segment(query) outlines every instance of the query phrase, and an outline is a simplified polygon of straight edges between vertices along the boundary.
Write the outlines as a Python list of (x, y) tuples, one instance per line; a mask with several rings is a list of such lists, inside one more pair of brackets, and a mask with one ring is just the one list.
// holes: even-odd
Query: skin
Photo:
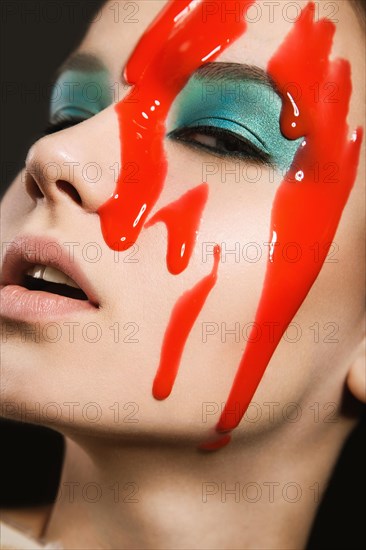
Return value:
[[(218, 453), (200, 454), (195, 447), (218, 421), (221, 404), (226, 401), (245, 342), (229, 336), (224, 344), (218, 334), (202, 342), (202, 323), (226, 323), (229, 330), (237, 321), (242, 326), (253, 321), (265, 272), (271, 207), (281, 176), (278, 172), (270, 182), (270, 168), (262, 167), (260, 180), (253, 184), (229, 175), (226, 184), (221, 179), (222, 168), (233, 169), (238, 160), (224, 159), (170, 140), (165, 143), (169, 166), (165, 187), (151, 214), (202, 182), (203, 163), (217, 163), (219, 172), (208, 178), (209, 194), (192, 259), (187, 269), (179, 276), (169, 275), (165, 261), (167, 241), (165, 227), (159, 223), (140, 234), (135, 263), (130, 262), (130, 250), (117, 256), (104, 243), (96, 210), (115, 190), (114, 174), (110, 167), (120, 159), (120, 144), (114, 104), (83, 123), (42, 138), (31, 147), (25, 164), (30, 174), (37, 163), (57, 162), (62, 168), (62, 189), (51, 177), (17, 177), (3, 199), (2, 238), (7, 243), (20, 234), (45, 235), (62, 243), (77, 242), (75, 257), (97, 292), (100, 309), (55, 320), (63, 332), (59, 342), (21, 340), (22, 333), (35, 327), (4, 321), (5, 331), (14, 330), (2, 347), (3, 400), (34, 409), (35, 404), (57, 403), (63, 412), (55, 421), (30, 415), (22, 419), (53, 427), (65, 435), (67, 447), (60, 496), (41, 530), (47, 541), (59, 540), (65, 548), (297, 548), (304, 546), (318, 503), (312, 488), (316, 483), (321, 495), (342, 444), (356, 422), (355, 416), (343, 414), (344, 394), (363, 398), (364, 309), (363, 300), (364, 150), (361, 157), (357, 178), (334, 239), (338, 246), (336, 263), (327, 262), (293, 321), (302, 328), (302, 337), (295, 343), (282, 340), (253, 399), (263, 413), (256, 423), (254, 410), (235, 432), (232, 444)], [(212, 256), (204, 263), (202, 256), (203, 243), (214, 241), (232, 250), (235, 243), (259, 242), (263, 252), (260, 262), (235, 261), (232, 254), (219, 266), (219, 281), (208, 299), (188, 340), (173, 392), (164, 403), (153, 399), (151, 389), (159, 359), (162, 339), (173, 306), (179, 296), (211, 271)], [(98, 21), (92, 24), (78, 51), (97, 55), (108, 68), (111, 83), (116, 83), (139, 37), (160, 10), (164, 2), (138, 2), (138, 24), (115, 23), (107, 2)], [(350, 132), (364, 120), (364, 65), (361, 55), (362, 30), (348, 2), (336, 2), (338, 21), (332, 53), (351, 62), (353, 91), (348, 120)], [(293, 25), (278, 13), (273, 24), (264, 16), (217, 59), (221, 61), (253, 64), (264, 68)], [(208, 482), (229, 488), (251, 482), (259, 484), (264, 493), (257, 503), (227, 495), (219, 491), (202, 499)], [(137, 343), (115, 342), (110, 327), (118, 321), (122, 340), (129, 334), (122, 329), (127, 322), (138, 324)], [(102, 168), (103, 179), (93, 185), (82, 177), (81, 166), (96, 161)], [(103, 335), (97, 343), (87, 342), (80, 329), (88, 323), (98, 323)], [(91, 482), (102, 487), (102, 496), (96, 504), (83, 497), (80, 487)], [(284, 485), (294, 482), (300, 486), (303, 496), (294, 504), (282, 497)], [(91, 263), (81, 255), (84, 245), (97, 242), (102, 252), (99, 262)], [(84, 404), (96, 402), (103, 414), (100, 422), (91, 422), (82, 411)], [(296, 403), (303, 413), (298, 422), (292, 422), (281, 413), (289, 403)], [(138, 503), (122, 502), (130, 492), (125, 483), (136, 483)], [(339, 327), (334, 343), (327, 341), (326, 322)], [(66, 322), (80, 323), (71, 342)], [(63, 162), (80, 162), (72, 178)], [(69, 483), (78, 482), (72, 505), (69, 496)], [(274, 502), (270, 502), (268, 482), (276, 483)], [(111, 486), (120, 486), (118, 503), (114, 502)], [(314, 343), (314, 323), (320, 323), (319, 341)], [(68, 402), (79, 403), (70, 421)], [(315, 421), (314, 404), (319, 403), (320, 421)], [(115, 421), (115, 403), (119, 403), (120, 419)], [(320, 15), (327, 15), (324, 2), (320, 2)], [(120, 84), (120, 99), (129, 88)], [(131, 411), (139, 422), (128, 422)], [(327, 421), (327, 414), (334, 413), (333, 422)], [(241, 170), (252, 167), (240, 161)]]

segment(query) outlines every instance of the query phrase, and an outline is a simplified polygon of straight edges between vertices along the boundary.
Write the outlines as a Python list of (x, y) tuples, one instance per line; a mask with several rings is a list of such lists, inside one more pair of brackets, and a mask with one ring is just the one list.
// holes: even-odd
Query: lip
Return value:
[[(99, 305), (97, 296), (92, 286), (80, 267), (72, 256), (72, 249), (68, 250), (56, 240), (49, 238), (42, 237), (20, 236), (8, 244), (3, 263), (0, 284), (0, 313), (2, 317), (18, 321), (33, 322), (37, 321), (54, 320), (68, 314), (82, 312), (95, 312)], [(40, 264), (58, 269), (74, 280), (87, 296), (89, 300), (77, 300), (47, 292), (29, 290), (21, 285), (25, 273), (33, 264)]]

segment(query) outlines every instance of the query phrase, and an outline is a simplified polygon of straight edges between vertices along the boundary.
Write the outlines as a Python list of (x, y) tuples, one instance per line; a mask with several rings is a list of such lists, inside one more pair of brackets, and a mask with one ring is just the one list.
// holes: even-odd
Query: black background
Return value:
[(58, 67), (77, 45), (86, 30), (89, 20), (98, 13), (98, 8), (104, 3), (100, 0), (4, 0), (0, 2), (1, 24), (1, 108), (2, 112), (1, 123), (1, 189), (4, 189), (24, 163), (25, 156), (29, 147), (47, 126), (48, 112), (48, 96), (52, 79)]
[[(49, 85), (56, 69), (69, 53), (76, 47), (86, 28), (89, 19), (103, 2), (87, 0), (60, 1), (50, 0), (35, 1), (29, 0), (11, 0), (0, 3), (1, 19), (1, 190), (5, 189), (24, 162), (27, 149), (47, 125), (47, 101)], [(62, 460), (63, 444), (62, 437), (55, 432), (42, 428), (5, 421), (1, 421), (2, 466), (0, 506), (4, 507), (19, 506), (50, 502), (56, 490)], [(341, 456), (329, 487), (318, 514), (307, 549), (360, 549), (365, 547), (365, 482), (364, 467), (366, 454), (363, 439), (365, 417), (349, 440)]]

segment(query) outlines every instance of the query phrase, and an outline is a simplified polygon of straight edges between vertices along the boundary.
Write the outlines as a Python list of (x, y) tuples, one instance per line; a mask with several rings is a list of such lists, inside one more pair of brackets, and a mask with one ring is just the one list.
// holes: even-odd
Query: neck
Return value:
[(332, 461), (337, 452), (332, 442), (337, 438), (339, 447), (343, 438), (327, 437), (322, 436), (310, 443), (301, 431), (295, 434), (294, 426), (290, 424), (272, 434), (244, 442), (234, 442), (218, 452), (206, 454), (191, 448), (149, 444), (123, 446), (119, 443), (96, 439), (85, 439), (75, 442), (67, 438), (65, 462), (58, 495), (45, 535), (46, 540), (60, 541), (64, 548), (194, 549), (211, 548), (300, 548), (304, 546)]

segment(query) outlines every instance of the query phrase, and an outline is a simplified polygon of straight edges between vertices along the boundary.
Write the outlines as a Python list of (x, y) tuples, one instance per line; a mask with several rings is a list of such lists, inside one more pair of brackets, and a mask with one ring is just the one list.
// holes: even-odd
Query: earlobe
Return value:
[(366, 370), (365, 357), (366, 341), (366, 337), (365, 337), (359, 347), (358, 352), (356, 356), (352, 362), (349, 369), (347, 379), (347, 384), (348, 388), (352, 394), (356, 398), (363, 403), (366, 403)]

